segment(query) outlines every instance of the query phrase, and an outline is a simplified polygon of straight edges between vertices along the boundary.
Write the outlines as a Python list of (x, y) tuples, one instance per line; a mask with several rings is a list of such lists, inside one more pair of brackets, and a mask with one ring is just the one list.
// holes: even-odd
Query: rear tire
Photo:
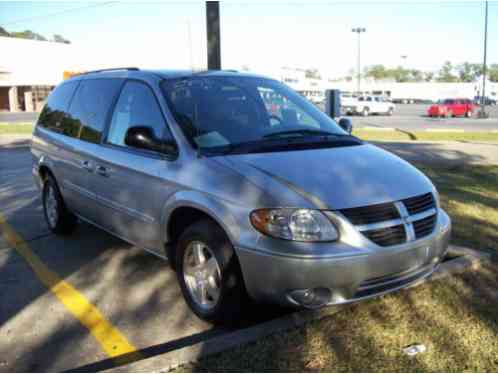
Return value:
[(388, 112), (387, 113), (388, 116), (392, 116), (394, 111), (394, 109), (393, 108), (389, 108)]
[(367, 117), (369, 114), (369, 109), (368, 107), (364, 107), (361, 113), (361, 114), (363, 117)]
[(467, 118), (471, 118), (473, 113), (471, 112), (473, 111), (467, 111), (465, 115)]
[(194, 223), (183, 232), (178, 242), (176, 253), (176, 260), (177, 278), (184, 297), (191, 310), (200, 318), (206, 321), (217, 324), (232, 325), (241, 320), (244, 308), (247, 304), (248, 299), (239, 263), (234, 250), (226, 234), (215, 222), (205, 219)]
[(67, 235), (73, 232), (76, 227), (77, 221), (77, 217), (67, 209), (59, 190), (58, 186), (54, 178), (50, 175), (48, 175), (43, 184), (42, 197), (43, 208), (46, 221), (49, 228), (55, 235)]

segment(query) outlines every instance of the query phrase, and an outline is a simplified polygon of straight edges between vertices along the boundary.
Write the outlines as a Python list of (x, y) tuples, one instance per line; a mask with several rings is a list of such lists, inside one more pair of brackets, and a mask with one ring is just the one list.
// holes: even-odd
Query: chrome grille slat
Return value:
[(388, 246), (401, 244), (410, 241), (416, 240), (431, 234), (434, 230), (437, 217), (437, 209), (435, 200), (431, 192), (421, 195), (390, 203), (386, 203), (340, 210), (340, 211), (355, 227), (359, 231), (370, 240), (380, 246)]

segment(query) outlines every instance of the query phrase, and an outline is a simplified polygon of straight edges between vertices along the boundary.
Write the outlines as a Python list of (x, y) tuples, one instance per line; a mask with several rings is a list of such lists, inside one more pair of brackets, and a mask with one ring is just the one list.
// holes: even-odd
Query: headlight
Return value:
[(259, 231), (264, 234), (277, 238), (296, 241), (311, 242), (321, 242), (338, 240), (339, 234), (335, 227), (324, 214), (317, 210), (303, 209), (284, 208), (282, 209), (260, 209), (253, 211), (250, 215), (250, 219), (253, 226)]

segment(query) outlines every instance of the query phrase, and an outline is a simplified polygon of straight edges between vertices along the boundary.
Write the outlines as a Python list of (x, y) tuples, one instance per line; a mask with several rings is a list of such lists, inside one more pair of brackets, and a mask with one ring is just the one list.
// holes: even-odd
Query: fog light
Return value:
[(296, 303), (302, 306), (309, 308), (315, 308), (323, 306), (330, 302), (331, 296), (331, 291), (326, 288), (316, 288), (312, 289), (308, 289), (296, 290), (290, 292), (289, 297)]

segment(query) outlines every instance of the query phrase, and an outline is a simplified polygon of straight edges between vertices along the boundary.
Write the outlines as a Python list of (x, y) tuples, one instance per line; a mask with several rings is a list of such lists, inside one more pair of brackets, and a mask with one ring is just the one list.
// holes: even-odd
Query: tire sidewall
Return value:
[[(54, 232), (57, 232), (60, 225), (62, 211), (62, 203), (59, 191), (55, 182), (52, 177), (48, 176), (43, 186), (42, 197), (43, 204), (43, 208), (45, 219), (50, 230)], [(48, 217), (47, 208), (47, 202), (46, 202), (49, 190), (49, 188), (53, 189), (55, 198), (57, 203), (57, 221), (55, 225), (56, 226), (52, 226)]]
[[(237, 314), (238, 311), (232, 309), (238, 305), (234, 305), (234, 300), (241, 299), (245, 296), (245, 292), (238, 262), (233, 248), (225, 233), (215, 224), (207, 220), (203, 220), (193, 224), (186, 229), (178, 241), (176, 255), (176, 262), (177, 276), (182, 292), (187, 303), (194, 313), (202, 319), (212, 322), (230, 322), (230, 314)], [(184, 276), (183, 265), (185, 251), (191, 241), (199, 241), (204, 243), (209, 247), (216, 259), (219, 265), (221, 278), (220, 291), (220, 296), (215, 307), (208, 310), (200, 308), (192, 298), (185, 282)]]

